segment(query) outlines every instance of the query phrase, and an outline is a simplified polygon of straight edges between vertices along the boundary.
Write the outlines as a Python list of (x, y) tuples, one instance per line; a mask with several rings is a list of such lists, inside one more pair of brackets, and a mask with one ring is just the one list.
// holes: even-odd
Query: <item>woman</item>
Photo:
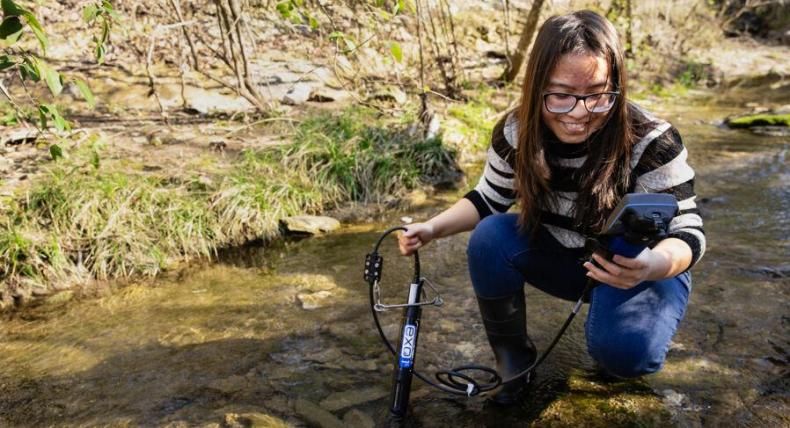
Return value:
[[(527, 368), (536, 359), (536, 350), (527, 334), (523, 286), (525, 282), (558, 298), (577, 301), (589, 277), (602, 284), (592, 290), (586, 329), (588, 352), (605, 371), (618, 377), (633, 377), (660, 370), (671, 340), (685, 311), (691, 286), (689, 270), (705, 251), (705, 238), (693, 191), (694, 172), (686, 162), (687, 152), (677, 131), (668, 123), (653, 116), (627, 100), (623, 50), (612, 23), (592, 11), (580, 11), (548, 19), (538, 33), (527, 67), (520, 105), (496, 124), (484, 172), (476, 188), (448, 209), (424, 223), (411, 224), (399, 238), (400, 252), (407, 256), (433, 240), (473, 229), (467, 252), (470, 274), (487, 334), (500, 373), (505, 379)], [(610, 262), (599, 254), (592, 256), (598, 265), (582, 261), (585, 238), (600, 232), (608, 215), (626, 192), (659, 192), (675, 195), (681, 212), (670, 224), (670, 236), (631, 259), (616, 255)], [(502, 405), (514, 402), (529, 380), (505, 384), (493, 398)], [(504, 214), (516, 202), (520, 203), (518, 214)]]

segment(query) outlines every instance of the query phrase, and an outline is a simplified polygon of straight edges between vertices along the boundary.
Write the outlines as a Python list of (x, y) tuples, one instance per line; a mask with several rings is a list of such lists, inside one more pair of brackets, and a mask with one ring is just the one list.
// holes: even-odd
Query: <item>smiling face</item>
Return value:
[[(551, 93), (555, 92), (578, 95), (585, 95), (613, 90), (609, 78), (609, 66), (607, 61), (604, 57), (585, 53), (571, 53), (562, 56), (550, 74), (544, 93)], [(564, 143), (578, 144), (583, 142), (593, 133), (603, 126), (609, 113), (591, 113), (585, 108), (584, 102), (578, 101), (573, 109), (566, 113), (550, 113), (543, 104), (541, 110), (541, 117), (548, 128)]]

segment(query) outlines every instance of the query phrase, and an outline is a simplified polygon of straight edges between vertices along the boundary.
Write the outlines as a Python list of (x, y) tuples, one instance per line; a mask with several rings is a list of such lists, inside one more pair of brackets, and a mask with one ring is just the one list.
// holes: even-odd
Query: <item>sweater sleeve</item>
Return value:
[(515, 127), (515, 118), (511, 115), (507, 115), (495, 125), (492, 135), (491, 144), (487, 152), (487, 158), (483, 173), (474, 189), (467, 193), (464, 197), (472, 202), (476, 208), (481, 219), (492, 214), (506, 212), (515, 202), (515, 184), (514, 180), (515, 174), (514, 169), (516, 152), (513, 142), (516, 134)]
[(694, 171), (687, 162), (688, 153), (682, 142), (680, 135), (674, 127), (670, 127), (647, 146), (634, 170), (636, 178), (635, 191), (640, 192), (667, 193), (676, 197), (679, 207), (679, 213), (671, 222), (669, 226), (669, 236), (680, 239), (688, 244), (692, 252), (692, 260), (689, 269), (700, 260), (706, 250), (706, 240), (703, 227), (703, 222), (695, 201), (696, 197), (694, 190)]

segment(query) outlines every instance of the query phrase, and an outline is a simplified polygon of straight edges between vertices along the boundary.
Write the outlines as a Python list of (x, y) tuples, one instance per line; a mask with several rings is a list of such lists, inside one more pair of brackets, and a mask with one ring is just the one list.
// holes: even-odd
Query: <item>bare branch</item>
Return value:
[[(186, 26), (183, 26), (182, 29), (185, 39), (186, 39), (190, 49), (192, 60), (192, 65), (194, 69), (199, 70), (199, 65), (198, 58), (195, 47), (189, 32)], [(184, 23), (183, 15), (181, 11), (180, 4), (180, 0), (170, 0), (170, 3), (174, 10), (180, 23)]]

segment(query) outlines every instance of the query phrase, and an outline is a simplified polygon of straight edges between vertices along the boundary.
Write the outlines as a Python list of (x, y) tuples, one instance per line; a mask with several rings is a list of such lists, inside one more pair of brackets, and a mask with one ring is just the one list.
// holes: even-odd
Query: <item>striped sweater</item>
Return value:
[[(636, 120), (647, 125), (634, 146), (630, 165), (635, 179), (630, 192), (668, 193), (675, 196), (679, 205), (679, 214), (670, 222), (669, 235), (687, 242), (692, 251), (691, 267), (701, 258), (705, 251), (706, 242), (701, 218), (695, 202), (694, 183), (694, 172), (687, 162), (688, 153), (677, 130), (670, 124), (653, 116), (632, 103), (632, 111)], [(585, 238), (573, 224), (574, 207), (580, 184), (574, 172), (582, 166), (587, 156), (585, 144), (564, 144), (556, 142), (549, 145), (546, 154), (554, 159), (550, 163), (552, 175), (550, 186), (554, 195), (552, 205), (541, 210), (541, 224), (566, 248), (578, 250), (584, 246)], [(495, 126), (483, 174), (475, 188), (464, 196), (475, 205), (481, 218), (496, 213), (506, 212), (515, 202), (515, 166), (518, 126), (515, 115), (511, 112)]]

